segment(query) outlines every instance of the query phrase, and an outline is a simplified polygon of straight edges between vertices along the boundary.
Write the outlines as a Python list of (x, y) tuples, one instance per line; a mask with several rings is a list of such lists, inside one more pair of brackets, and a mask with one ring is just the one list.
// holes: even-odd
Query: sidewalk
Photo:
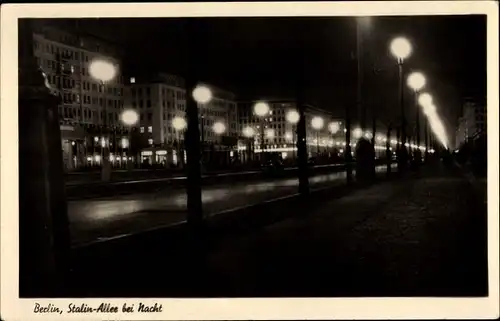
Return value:
[(451, 173), (435, 174), (418, 179), (385, 183), (355, 192), (341, 199), (311, 205), (306, 218), (292, 219), (267, 227), (257, 234), (242, 237), (237, 241), (221, 245), (209, 258), (210, 269), (228, 286), (223, 290), (219, 287), (222, 296), (224, 292), (239, 296), (474, 296), (487, 294), (486, 209), (472, 196), (473, 190), (466, 180)]
[[(486, 208), (464, 177), (440, 170), (419, 177), (384, 182), (359, 190), (355, 190), (343, 197), (334, 199), (338, 190), (325, 191), (312, 194), (307, 200), (293, 201), (259, 208), (254, 215), (286, 216), (278, 211), (297, 211), (289, 218), (263, 228), (240, 229), (234, 221), (226, 231), (214, 229), (207, 240), (204, 256), (192, 258), (186, 238), (172, 236), (179, 231), (151, 238), (148, 242), (121, 245), (122, 251), (112, 247), (79, 258), (79, 274), (74, 275), (82, 285), (89, 286), (83, 295), (98, 296), (199, 297), (350, 296), (487, 296)], [(99, 262), (92, 263), (91, 256), (100, 258)]]

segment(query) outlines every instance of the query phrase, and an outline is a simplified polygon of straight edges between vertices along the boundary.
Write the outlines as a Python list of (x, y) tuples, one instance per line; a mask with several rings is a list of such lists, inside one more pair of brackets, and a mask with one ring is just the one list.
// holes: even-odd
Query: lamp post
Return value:
[[(106, 88), (105, 85), (109, 82), (115, 78), (117, 71), (115, 66), (111, 62), (104, 59), (96, 59), (91, 62), (89, 66), (89, 73), (91, 77), (98, 81), (100, 85), (101, 93), (99, 98), (101, 99)], [(111, 172), (109, 158), (109, 141), (107, 144), (105, 139), (103, 138), (101, 142), (101, 149), (102, 153), (101, 158), (101, 177), (102, 181), (109, 181)], [(107, 103), (106, 99), (104, 99), (104, 113), (102, 121), (102, 125), (107, 129), (108, 124)]]
[[(267, 129), (266, 129), (265, 133), (265, 137), (270, 141), (274, 139), (275, 135), (275, 133), (273, 129), (271, 128)], [(272, 149), (272, 144), (271, 147)]]
[[(226, 130), (226, 127), (224, 123), (220, 121), (218, 121), (214, 123), (212, 127), (213, 132), (218, 135), (222, 135)], [(219, 158), (218, 158), (219, 160), (221, 159)], [(226, 157), (225, 158), (226, 160)], [(219, 163), (220, 165), (220, 162)]]
[(253, 147), (252, 149), (253, 144), (250, 143), (252, 138), (254, 138), (255, 134), (255, 130), (251, 127), (248, 126), (243, 129), (243, 135), (247, 140), (247, 150), (248, 160), (250, 160), (251, 156), (251, 148), (253, 151)]
[(430, 94), (426, 93), (422, 93), (418, 98), (418, 102), (421, 107), (423, 108), (423, 112), (426, 117), (424, 119), (425, 144), (425, 161), (429, 160), (428, 159), (428, 154), (429, 144), (428, 140), (429, 132), (428, 123), (428, 119), (431, 115), (435, 113), (435, 107), (433, 104), (432, 97)]
[(398, 69), (399, 73), (399, 97), (401, 112), (401, 135), (402, 145), (400, 150), (401, 154), (399, 158), (399, 164), (400, 172), (404, 170), (406, 166), (406, 158), (407, 150), (405, 146), (406, 140), (406, 122), (404, 106), (403, 79), (403, 67), (405, 59), (410, 56), (412, 50), (410, 42), (406, 38), (402, 37), (399, 37), (394, 39), (391, 43), (390, 48), (392, 53), (397, 60)]
[(205, 144), (204, 139), (204, 107), (211, 101), (212, 97), (212, 92), (209, 87), (203, 85), (199, 85), (194, 88), (192, 93), (193, 99), (201, 106), (200, 111), (201, 119), (200, 123), (201, 139), (201, 161), (204, 165), (204, 153), (205, 149), (204, 148)]
[(317, 156), (319, 156), (319, 133), (321, 129), (322, 129), (324, 125), (324, 121), (322, 117), (318, 116), (316, 116), (312, 118), (311, 123), (312, 127), (317, 131), (317, 137), (316, 141), (317, 145)]
[(296, 147), (296, 126), (300, 118), (300, 117), (299, 113), (295, 110), (291, 110), (287, 112), (286, 116), (286, 120), (291, 124), (292, 128), (292, 142), (293, 156), (294, 160), (296, 157), (296, 153), (295, 153), (297, 145)]
[(392, 157), (391, 148), (391, 136), (392, 126), (392, 122), (388, 122), (386, 137), (382, 139), (385, 143), (386, 151), (386, 174), (388, 178), (391, 174)]
[(187, 123), (185, 119), (183, 117), (177, 116), (172, 119), (172, 125), (176, 132), (177, 136), (177, 143), (178, 141), (177, 148), (177, 163), (179, 163), (179, 157), (181, 157), (183, 163), (183, 156), (185, 155), (180, 155), (182, 150), (181, 151), (180, 144), (180, 133), (187, 127)]
[(261, 131), (260, 140), (261, 160), (262, 161), (263, 160), (264, 144), (264, 121), (265, 117), (269, 114), (270, 109), (269, 105), (265, 102), (257, 102), (254, 106), (253, 110), (254, 110), (255, 115), (257, 115), (260, 119), (260, 133)]
[[(138, 114), (135, 110), (131, 109), (127, 109), (122, 112), (120, 116), (120, 119), (124, 125), (128, 127), (128, 140), (127, 145), (128, 149), (127, 158), (127, 165), (130, 171), (132, 168), (132, 161), (130, 160), (131, 154), (131, 134), (133, 126), (136, 125), (139, 119), (139, 115)], [(122, 142), (122, 148), (123, 146), (123, 140)]]
[[(340, 123), (335, 121), (333, 121), (328, 124), (328, 128), (329, 132), (332, 134), (332, 138), (333, 140), (335, 136), (340, 129)], [(333, 147), (332, 150), (334, 150)]]
[(356, 19), (356, 43), (357, 77), (357, 107), (358, 119), (360, 122), (363, 129), (366, 125), (366, 105), (364, 101), (365, 78), (364, 75), (365, 56), (367, 52), (364, 51), (365, 43), (367, 39), (366, 35), (369, 30), (371, 23), (371, 17), (360, 17)]
[[(419, 98), (418, 94), (422, 88), (426, 85), (426, 81), (425, 77), (422, 73), (418, 72), (414, 72), (408, 76), (407, 81), (409, 87), (413, 90), (415, 95), (416, 129), (416, 145), (420, 147), (420, 111), (418, 99)], [(417, 149), (415, 152), (417, 165), (421, 162), (420, 149)]]

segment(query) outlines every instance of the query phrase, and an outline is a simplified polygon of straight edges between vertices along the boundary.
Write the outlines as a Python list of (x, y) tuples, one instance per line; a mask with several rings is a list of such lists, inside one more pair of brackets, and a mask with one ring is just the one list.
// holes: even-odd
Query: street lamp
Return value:
[(183, 117), (177, 116), (175, 116), (172, 120), (172, 125), (173, 127), (176, 131), (177, 136), (177, 140), (178, 144), (177, 145), (178, 149), (177, 153), (178, 153), (177, 157), (181, 157), (181, 161), (182, 160), (184, 159), (183, 155), (179, 155), (181, 154), (180, 141), (180, 132), (184, 130), (187, 126), (187, 122), (186, 121)]
[(300, 114), (295, 110), (290, 110), (286, 115), (286, 119), (292, 126), (292, 131), (291, 135), (293, 153), (293, 157), (295, 160), (296, 156), (295, 146), (296, 142), (295, 140), (296, 134), (296, 125), (300, 119)]
[[(426, 80), (424, 75), (420, 72), (414, 72), (408, 76), (407, 81), (408, 86), (414, 91), (415, 95), (416, 129), (416, 144), (420, 146), (420, 108), (418, 107), (419, 103), (419, 99), (418, 94), (422, 88), (426, 85)], [(415, 154), (417, 155), (416, 160), (418, 164), (420, 161), (420, 155), (419, 157), (420, 150), (417, 150)]]
[(265, 102), (260, 101), (256, 103), (253, 108), (255, 115), (257, 115), (260, 119), (260, 133), (261, 131), (260, 140), (261, 160), (262, 160), (264, 148), (264, 122), (265, 116), (269, 115), (270, 109), (269, 105)]
[(297, 124), (300, 118), (300, 117), (299, 113), (295, 110), (290, 110), (286, 115), (286, 120), (291, 124)]
[[(127, 109), (122, 112), (120, 116), (120, 119), (125, 126), (129, 127), (128, 130), (128, 139), (127, 146), (128, 150), (127, 157), (127, 163), (130, 170), (131, 168), (132, 162), (128, 159), (131, 155), (131, 135), (132, 127), (137, 124), (139, 120), (139, 116), (137, 112), (136, 111), (131, 109)], [(122, 148), (124, 147), (123, 140), (122, 141)]]
[(266, 137), (270, 139), (274, 138), (275, 136), (274, 130), (272, 129), (267, 129), (266, 132)]
[(354, 128), (353, 134), (354, 138), (359, 139), (362, 137), (363, 133), (362, 129), (360, 128), (356, 128), (355, 130)]
[(198, 85), (193, 91), (192, 95), (194, 99), (197, 103), (203, 104), (207, 104), (211, 101), (212, 97), (212, 93), (210, 89), (207, 86), (203, 85)]
[[(224, 123), (220, 121), (218, 121), (214, 123), (212, 127), (213, 132), (217, 135), (221, 135), (226, 131), (226, 127)], [(224, 154), (225, 156), (225, 151)]]
[(224, 133), (226, 129), (226, 127), (224, 123), (220, 122), (215, 122), (213, 126), (213, 130), (216, 134), (220, 135)]
[(431, 117), (435, 114), (436, 110), (436, 109), (435, 105), (431, 103), (430, 105), (425, 106), (423, 111), (426, 116)]
[(316, 116), (312, 118), (311, 123), (312, 127), (317, 131), (317, 137), (316, 141), (317, 145), (317, 153), (319, 156), (319, 133), (321, 129), (322, 129), (324, 125), (324, 121), (322, 117), (318, 116)]
[(246, 143), (247, 151), (247, 156), (248, 160), (253, 159), (251, 156), (252, 155), (252, 151), (254, 151), (254, 140), (255, 132), (254, 128), (250, 127), (251, 126), (246, 126), (243, 130), (242, 132), (244, 137), (247, 139), (247, 145)]
[(205, 145), (204, 138), (205, 138), (204, 133), (204, 108), (212, 99), (212, 92), (208, 86), (202, 85), (197, 85), (194, 89), (192, 93), (193, 99), (201, 106), (200, 111), (201, 118), (200, 123), (201, 140), (202, 160), (202, 164), (204, 159), (204, 143)]
[(330, 122), (328, 126), (328, 128), (330, 132), (330, 133), (334, 135), (335, 134), (339, 131), (340, 127), (340, 124), (337, 122)]
[(268, 104), (265, 102), (257, 102), (254, 106), (254, 111), (257, 116), (262, 117), (263, 117), (269, 114), (270, 109)]
[(407, 81), (407, 85), (416, 92), (419, 92), (426, 84), (426, 79), (424, 75), (420, 72), (414, 72), (408, 76)]
[[(403, 145), (401, 146), (405, 146), (406, 138), (406, 121), (404, 107), (403, 80), (403, 68), (404, 60), (410, 56), (412, 49), (410, 42), (406, 38), (402, 37), (399, 37), (392, 40), (390, 47), (391, 51), (393, 55), (397, 60), (398, 69), (399, 73), (399, 96), (401, 112), (401, 133)], [(406, 167), (406, 154), (407, 150), (403, 148), (400, 150), (403, 151), (402, 155), (403, 157), (399, 159), (400, 170), (402, 170), (404, 165)]]
[(96, 59), (91, 62), (89, 66), (89, 72), (90, 76), (99, 81), (106, 83), (110, 81), (115, 78), (117, 72), (116, 68), (113, 63), (105, 59), (99, 58), (101, 59)]
[(398, 37), (394, 39), (393, 39), (390, 46), (391, 52), (398, 60), (398, 63), (402, 63), (407, 57), (409, 57), (412, 51), (412, 48), (410, 43), (406, 38), (402, 37)]
[[(100, 58), (92, 61), (89, 66), (89, 73), (92, 78), (99, 82), (101, 91), (101, 93), (105, 91), (105, 84), (115, 78), (117, 70), (113, 63), (105, 59)], [(111, 170), (109, 160), (109, 148), (102, 145), (101, 148), (102, 159), (101, 174), (101, 179), (104, 181), (108, 181), (110, 178)], [(104, 116), (102, 126), (107, 128), (107, 120), (108, 116), (106, 107), (108, 102), (104, 101)], [(101, 94), (99, 98), (101, 102)], [(102, 128), (101, 131), (102, 134)]]
[(428, 139), (429, 133), (429, 117), (435, 112), (435, 108), (433, 104), (433, 100), (431, 95), (428, 93), (423, 93), (419, 95), (418, 100), (419, 105), (422, 107), (424, 115), (427, 117), (423, 119), (425, 123), (424, 125), (425, 141), (425, 157), (427, 161), (428, 155), (428, 151), (429, 143)]
[(255, 134), (255, 130), (251, 127), (248, 126), (243, 129), (243, 133), (244, 137), (249, 138), (253, 137)]
[(418, 102), (420, 105), (420, 106), (424, 108), (424, 112), (427, 107), (432, 105), (433, 101), (432, 97), (430, 94), (426, 93), (421, 93), (418, 98)]

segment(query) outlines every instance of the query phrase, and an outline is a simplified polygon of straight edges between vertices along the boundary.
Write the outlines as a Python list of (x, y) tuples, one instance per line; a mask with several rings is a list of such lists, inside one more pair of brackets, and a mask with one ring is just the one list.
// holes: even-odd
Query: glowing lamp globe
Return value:
[(134, 125), (138, 122), (139, 118), (139, 117), (138, 113), (134, 110), (126, 110), (122, 112), (121, 116), (121, 120), (124, 124), (128, 126), (132, 126)]
[(253, 137), (255, 133), (254, 129), (251, 127), (245, 127), (243, 130), (243, 135), (248, 138)]
[(273, 138), (274, 136), (274, 130), (272, 129), (267, 129), (266, 132), (266, 137), (269, 138)]
[(193, 91), (192, 95), (195, 101), (198, 103), (202, 104), (206, 104), (210, 102), (212, 98), (212, 93), (210, 89), (206, 86), (202, 85), (198, 85)]
[(254, 113), (258, 116), (262, 117), (268, 114), (269, 114), (270, 109), (268, 104), (264, 102), (259, 102), (254, 105)]
[(430, 116), (436, 113), (436, 107), (432, 103), (423, 107), (423, 111), (425, 115)]
[(330, 122), (328, 126), (328, 128), (330, 132), (330, 133), (335, 134), (339, 131), (340, 127), (340, 126), (338, 122)]
[(418, 98), (418, 102), (421, 106), (425, 108), (427, 106), (431, 105), (433, 101), (432, 97), (430, 94), (426, 93), (421, 93)]
[(114, 65), (110, 62), (106, 60), (102, 59), (96, 59), (90, 63), (89, 69), (89, 73), (93, 78), (102, 82), (108, 82), (112, 80), (116, 75), (116, 69)]
[(173, 126), (175, 130), (180, 131), (186, 128), (187, 126), (186, 120), (184, 118), (177, 116), (173, 118), (172, 122), (172, 126)]
[(127, 138), (122, 138), (121, 140), (121, 144), (123, 148), (127, 148), (129, 146), (129, 142)]
[(357, 139), (361, 138), (363, 134), (362, 130), (360, 129), (362, 128), (356, 128), (355, 130), (354, 128), (353, 135), (356, 139)]
[(426, 82), (425, 76), (422, 73), (418, 72), (414, 72), (408, 76), (407, 81), (408, 86), (412, 89), (417, 92), (419, 91), (425, 86)]
[(316, 116), (312, 118), (311, 123), (311, 124), (314, 129), (318, 130), (322, 129), (324, 125), (324, 121), (323, 118), (319, 117), (320, 116)]
[(213, 131), (217, 134), (221, 134), (225, 132), (226, 128), (226, 126), (221, 122), (215, 122), (213, 126)]
[(410, 42), (405, 38), (403, 37), (399, 37), (394, 39), (391, 43), (390, 47), (392, 54), (399, 60), (397, 61), (402, 61), (408, 57), (411, 53), (412, 50)]
[(298, 112), (294, 110), (291, 110), (286, 114), (286, 118), (289, 123), (294, 124), (298, 123), (300, 116)]

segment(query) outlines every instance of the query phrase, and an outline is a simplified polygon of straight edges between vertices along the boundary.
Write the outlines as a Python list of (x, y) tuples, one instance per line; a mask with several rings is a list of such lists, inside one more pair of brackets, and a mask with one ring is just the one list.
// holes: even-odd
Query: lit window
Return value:
[(140, 127), (140, 132), (143, 133), (144, 133), (144, 127)]
[(135, 77), (131, 77), (130, 79), (130, 83), (133, 84), (136, 82), (135, 79)]
[(152, 133), (153, 129), (152, 131), (152, 126), (148, 126), (148, 132), (151, 133)]
[(148, 141), (149, 145), (153, 145), (153, 139), (148, 139)]

